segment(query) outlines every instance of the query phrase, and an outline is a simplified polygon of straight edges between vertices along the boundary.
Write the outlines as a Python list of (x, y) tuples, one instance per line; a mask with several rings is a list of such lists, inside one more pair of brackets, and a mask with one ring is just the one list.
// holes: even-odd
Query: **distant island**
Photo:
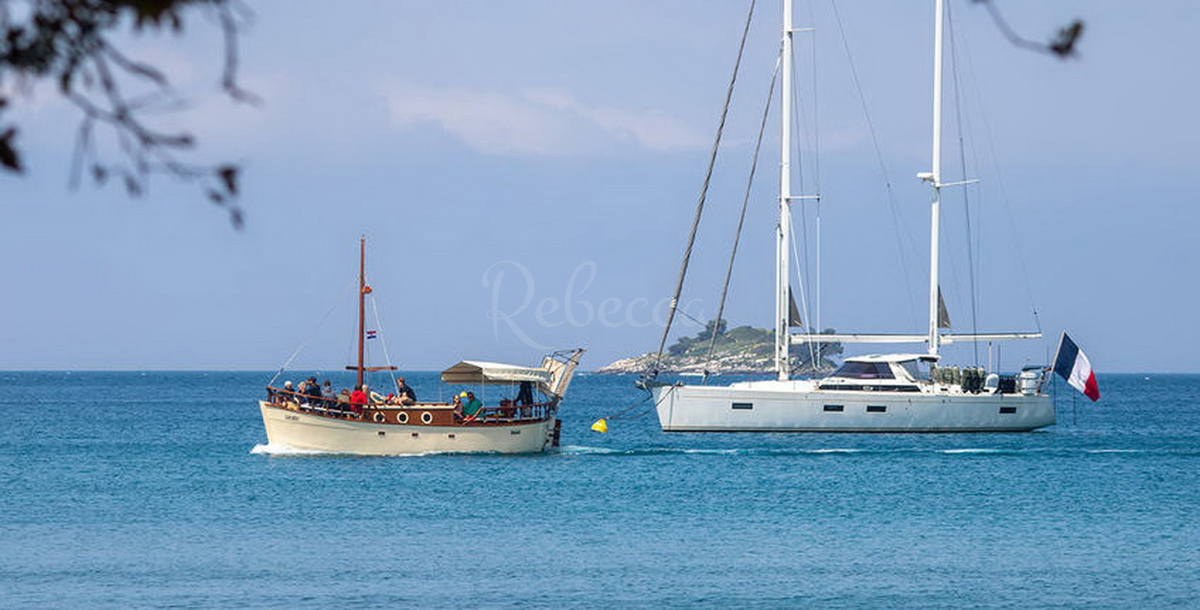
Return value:
[[(660, 373), (691, 374), (715, 373), (732, 374), (748, 374), (769, 373), (775, 370), (774, 357), (775, 332), (746, 325), (727, 330), (725, 320), (707, 322), (704, 330), (692, 337), (682, 337), (667, 349), (658, 368)], [(818, 342), (810, 349), (808, 345), (794, 345), (789, 348), (793, 374), (810, 374), (828, 372), (838, 365), (833, 359), (844, 351), (840, 342)], [(594, 371), (601, 374), (643, 373), (654, 365), (657, 352), (648, 353), (619, 360)], [(832, 334), (834, 329), (827, 329), (821, 334)], [(716, 327), (716, 340), (712, 341), (714, 326)], [(709, 355), (710, 341), (713, 345), (711, 359)]]

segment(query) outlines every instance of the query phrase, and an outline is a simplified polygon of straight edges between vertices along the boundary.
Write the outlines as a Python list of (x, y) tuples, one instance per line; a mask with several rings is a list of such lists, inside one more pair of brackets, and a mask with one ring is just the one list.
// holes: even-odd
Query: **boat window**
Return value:
[(912, 379), (926, 379), (929, 377), (928, 372), (928, 365), (916, 360), (906, 361), (898, 364), (910, 375)]
[(834, 372), (832, 376), (856, 379), (893, 379), (894, 377), (888, 364), (883, 362), (867, 362), (847, 361)]

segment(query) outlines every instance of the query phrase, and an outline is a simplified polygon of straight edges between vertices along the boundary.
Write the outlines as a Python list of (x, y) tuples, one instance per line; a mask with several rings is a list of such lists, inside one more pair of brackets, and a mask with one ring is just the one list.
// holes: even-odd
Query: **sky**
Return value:
[[(669, 0), (390, 2), (245, 1), (253, 16), (240, 37), (240, 81), (262, 104), (240, 104), (220, 94), (220, 33), (206, 14), (192, 14), (183, 35), (145, 34), (123, 37), (128, 54), (161, 67), (187, 104), (153, 119), (156, 125), (185, 128), (199, 139), (195, 160), (239, 162), (246, 225), (240, 232), (194, 188), (157, 176), (144, 197), (131, 198), (115, 186), (67, 187), (79, 115), (48, 87), (28, 87), (4, 118), (19, 123), (27, 173), (0, 175), (0, 370), (275, 370), (296, 354), (293, 366), (334, 370), (350, 364), (359, 237), (367, 237), (367, 277), (374, 290), (367, 323), (385, 338), (371, 344), (372, 358), (412, 370), (438, 370), (465, 358), (532, 364), (551, 349), (586, 347), (585, 370), (656, 348), (714, 137), (748, 3)], [(1068, 331), (1100, 372), (1200, 372), (1196, 229), (1200, 226), (1200, 122), (1196, 118), (1199, 6), (1181, 1), (1156, 2), (1003, 0), (998, 5), (1015, 30), (1040, 41), (1077, 16), (1087, 24), (1077, 57), (1065, 61), (1015, 47), (973, 1), (951, 0), (954, 70), (949, 55), (945, 178), (982, 180), (944, 195), (943, 287), (956, 331), (1042, 330), (1045, 339), (979, 349), (955, 345), (947, 355), (995, 361), (1006, 370), (1050, 359), (1060, 331)], [(923, 332), (928, 278), (929, 192), (915, 175), (930, 168), (933, 7), (919, 2), (797, 0), (796, 24), (816, 31), (796, 34), (799, 147), (796, 194), (821, 194), (821, 204), (794, 203), (803, 302), (811, 324), (846, 332)], [(694, 334), (714, 315), (779, 40), (778, 3), (758, 3), (683, 300), (686, 316), (671, 335)], [(725, 313), (731, 325), (771, 326), (778, 153), (777, 119), (771, 117)], [(848, 353), (888, 350), (888, 346), (851, 346)]]

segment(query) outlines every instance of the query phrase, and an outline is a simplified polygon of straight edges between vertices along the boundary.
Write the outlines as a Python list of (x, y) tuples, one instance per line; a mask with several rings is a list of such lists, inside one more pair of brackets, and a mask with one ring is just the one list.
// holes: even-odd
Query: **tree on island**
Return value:
[[(748, 325), (728, 329), (726, 319), (707, 321), (703, 330), (693, 336), (681, 337), (667, 349), (667, 355), (677, 363), (680, 359), (691, 358), (708, 359), (710, 342), (714, 358), (736, 355), (768, 360), (774, 354), (775, 334), (772, 330), (755, 328)], [(836, 366), (835, 358), (845, 351), (840, 341), (818, 341), (812, 343), (791, 345), (789, 351), (793, 373), (812, 373), (829, 370)], [(835, 329), (824, 329), (821, 334), (834, 334)]]

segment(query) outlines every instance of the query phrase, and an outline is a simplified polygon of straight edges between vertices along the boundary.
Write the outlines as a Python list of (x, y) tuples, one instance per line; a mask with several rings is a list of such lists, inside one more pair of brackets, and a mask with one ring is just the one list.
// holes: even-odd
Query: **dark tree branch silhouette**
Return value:
[[(186, 15), (208, 10), (222, 31), (224, 61), (220, 88), (234, 101), (256, 104), (258, 99), (238, 84), (238, 31), (249, 18), (249, 11), (236, 0), (0, 0), (0, 114), (14, 102), (12, 93), (20, 93), (40, 81), (55, 81), (59, 93), (83, 114), (76, 137), (69, 184), (77, 189), (85, 173), (99, 186), (111, 179), (120, 181), (131, 196), (140, 196), (147, 188), (151, 175), (161, 173), (197, 185), (213, 203), (226, 209), (234, 226), (241, 228), (244, 214), (237, 202), (240, 167), (234, 163), (202, 164), (185, 160), (186, 154), (195, 148), (196, 140), (190, 133), (159, 130), (146, 123), (146, 114), (178, 108), (183, 104), (164, 74), (152, 65), (129, 58), (111, 41), (115, 35), (130, 27), (135, 32), (158, 30), (182, 35)], [(18, 127), (0, 124), (0, 167), (14, 174), (25, 169), (17, 142)], [(115, 140), (119, 152), (117, 160), (106, 160), (97, 150), (97, 126), (105, 127)]]
[(1047, 43), (1041, 43), (1021, 37), (1008, 23), (993, 0), (971, 0), (975, 3), (984, 5), (998, 28), (1009, 41), (1016, 46), (1034, 51), (1052, 54), (1062, 58), (1075, 56), (1075, 46), (1083, 32), (1084, 24), (1079, 18), (1059, 29), (1055, 36)]

